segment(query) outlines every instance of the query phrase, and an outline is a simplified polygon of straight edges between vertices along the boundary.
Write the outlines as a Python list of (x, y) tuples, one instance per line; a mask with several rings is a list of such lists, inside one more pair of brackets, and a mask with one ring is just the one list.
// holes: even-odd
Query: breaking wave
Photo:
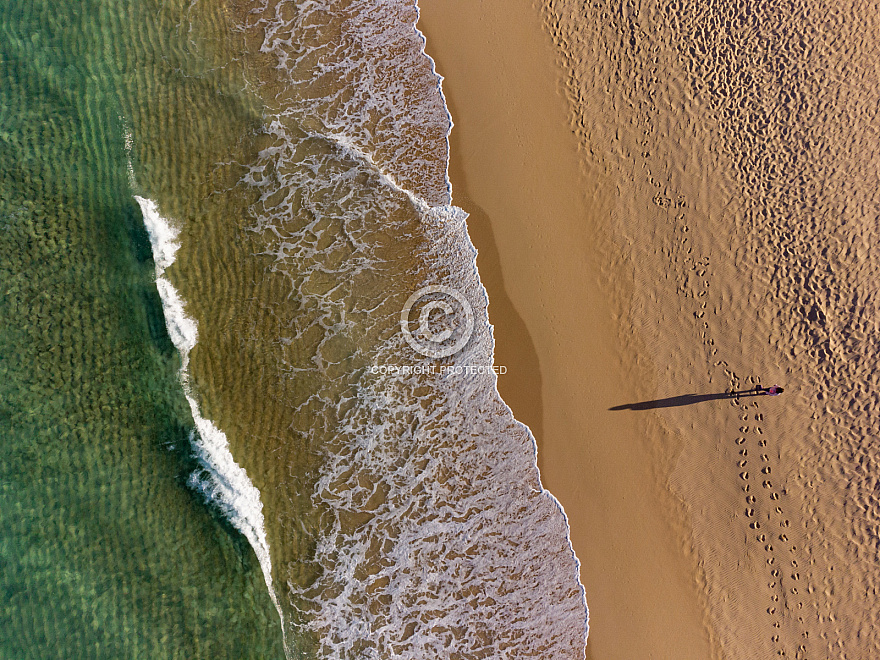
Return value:
[(161, 216), (155, 202), (139, 196), (135, 196), (142, 213), (151, 244), (156, 271), (156, 282), (161, 301), (169, 335), (181, 358), (180, 378), (196, 427), (190, 438), (203, 471), (190, 475), (189, 485), (203, 494), (220, 508), (229, 520), (247, 539), (257, 555), (270, 595), (283, 618), (273, 590), (270, 552), (264, 525), (263, 508), (258, 489), (252, 484), (245, 471), (232, 456), (226, 436), (212, 422), (201, 415), (193, 391), (188, 370), (190, 353), (197, 341), (198, 333), (196, 321), (186, 314), (183, 301), (174, 287), (164, 275), (165, 270), (174, 262), (176, 253), (180, 246), (177, 240), (179, 231)]
[[(246, 395), (260, 407), (235, 402), (237, 429), (253, 440), (232, 443), (252, 454), (232, 457), (224, 433), (200, 416), (187, 369), (197, 329), (163, 271), (174, 260), (176, 234), (149, 200), (138, 197), (153, 244), (159, 286), (170, 334), (183, 359), (181, 376), (199, 432), (197, 444), (207, 477), (200, 487), (219, 503), (254, 547), (284, 625), (288, 654), (335, 658), (584, 658), (588, 616), (564, 510), (540, 482), (534, 437), (499, 397), (492, 368), (469, 374), (464, 367), (493, 365), (494, 340), (464, 211), (453, 206), (447, 172), (451, 121), (433, 61), (424, 53), (425, 39), (415, 27), (419, 12), (413, 1), (357, 0), (330, 3), (258, 0), (238, 4), (238, 26), (248, 45), (250, 86), (267, 105), (250, 160), (223, 164), (241, 172), (238, 182), (215, 195), (247, 200), (245, 218), (229, 219), (231, 247), (256, 246), (245, 268), (234, 270), (221, 257), (187, 261), (223, 271), (206, 277), (223, 285), (224, 327), (241, 329), (236, 344), (256, 347), (261, 366)], [(457, 290), (473, 310), (473, 332), (460, 352), (441, 359), (430, 359), (412, 350), (400, 329), (401, 309), (415, 290), (439, 285)], [(196, 371), (218, 383), (239, 383), (241, 365), (217, 352)], [(188, 243), (182, 249), (208, 255), (212, 246)], [(424, 318), (444, 304), (434, 299), (422, 308)], [(240, 465), (245, 465), (264, 492), (257, 492)], [(459, 339), (455, 326), (442, 336)]]

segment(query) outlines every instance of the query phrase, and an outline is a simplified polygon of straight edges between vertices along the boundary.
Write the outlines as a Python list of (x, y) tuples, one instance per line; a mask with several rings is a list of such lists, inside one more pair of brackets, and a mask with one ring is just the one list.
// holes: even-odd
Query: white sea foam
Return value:
[[(551, 492), (543, 488), (540, 478), (540, 471), (537, 458), (538, 452), (537, 442), (531, 429), (524, 423), (517, 421), (518, 425), (526, 429), (534, 451), (534, 468), (537, 475), (538, 486), (542, 491), (543, 495), (551, 501), (563, 517), (571, 556), (575, 563), (579, 590), (584, 609), (583, 630), (584, 628), (584, 647), (589, 633), (589, 611), (587, 605), (585, 588), (580, 582), (580, 564), (570, 540), (570, 522), (562, 504)], [(443, 77), (437, 70), (435, 61), (427, 52), (427, 38), (417, 27), (418, 19), (420, 15), (419, 0), (413, 0), (416, 8), (417, 16), (413, 29), (422, 43), (421, 53), (430, 63), (431, 69), (437, 81), (436, 90), (441, 100), (448, 119), (448, 128), (446, 134), (447, 157), (446, 162), (446, 185), (451, 201), (453, 192), (449, 172), (450, 137), (454, 124), (443, 89)], [(452, 206), (456, 212), (447, 214), (451, 219), (448, 229), (452, 229), (456, 218), (461, 218), (461, 225), (465, 236), (464, 243), (473, 250), (472, 264), (473, 274), (488, 305), (488, 292), (480, 279), (476, 262), (476, 250), (467, 231), (466, 219), (468, 215), (462, 210)], [(494, 347), (494, 328), (486, 319), (491, 339), (491, 356), (488, 363), (495, 365)], [(496, 398), (512, 415), (513, 411), (504, 403), (499, 391), (497, 377), (494, 377), (494, 387)], [(429, 212), (424, 215), (430, 220), (436, 213)]]
[[(321, 656), (335, 659), (392, 657), (415, 660), (437, 657), (527, 657), (582, 658), (589, 620), (576, 559), (570, 543), (568, 520), (558, 501), (540, 485), (534, 437), (501, 400), (495, 379), (368, 378), (359, 370), (334, 369), (335, 378), (350, 384), (346, 390), (326, 376), (339, 362), (323, 355), (324, 346), (350, 346), (353, 353), (367, 350), (377, 363), (392, 363), (414, 355), (397, 332), (372, 335), (373, 327), (400, 313), (394, 267), (404, 267), (401, 279), (413, 279), (408, 260), (388, 260), (383, 248), (391, 238), (407, 256), (415, 254), (426, 285), (442, 283), (458, 289), (475, 308), (473, 340), (453, 359), (456, 364), (492, 364), (494, 348), (487, 296), (476, 269), (476, 251), (467, 233), (466, 214), (452, 203), (447, 171), (451, 120), (434, 63), (424, 52), (425, 38), (415, 27), (419, 11), (413, 0), (354, 0), (343, 7), (325, 2), (302, 3), (286, 16), (278, 2), (255, 0), (252, 24), (264, 36), (262, 51), (278, 57), (269, 85), (286, 83), (292, 91), (282, 111), (266, 120), (263, 131), (269, 143), (247, 167), (241, 183), (260, 194), (251, 211), (254, 232), (266, 241), (262, 254), (273, 258), (272, 270), (285, 275), (298, 312), (275, 309), (283, 333), (278, 343), (293, 344), (319, 327), (323, 336), (314, 354), (288, 364), (291, 381), (308, 371), (317, 390), (272, 391), (274, 398), (290, 402), (293, 429), (310, 438), (333, 434), (317, 474), (311, 502), (328, 515), (315, 535), (313, 561), (318, 577), (305, 588), (289, 579), (290, 601), (281, 604), (307, 614), (291, 625), (320, 639)], [(329, 293), (312, 285), (331, 276), (334, 284)], [(351, 518), (363, 521), (352, 531)]]
[(197, 341), (198, 333), (196, 321), (186, 314), (183, 300), (169, 280), (164, 276), (165, 270), (174, 262), (176, 252), (180, 246), (178, 240), (179, 230), (162, 217), (155, 202), (136, 195), (150, 239), (156, 268), (156, 281), (170, 338), (179, 352), (181, 359), (180, 379), (196, 425), (192, 440), (204, 472), (191, 475), (189, 484), (203, 493), (223, 511), (233, 525), (248, 539), (259, 561), (269, 593), (283, 621), (283, 615), (274, 592), (270, 554), (264, 523), (263, 509), (259, 491), (250, 480), (246, 472), (235, 460), (231, 453), (226, 435), (201, 414), (194, 396), (188, 370), (190, 353)]

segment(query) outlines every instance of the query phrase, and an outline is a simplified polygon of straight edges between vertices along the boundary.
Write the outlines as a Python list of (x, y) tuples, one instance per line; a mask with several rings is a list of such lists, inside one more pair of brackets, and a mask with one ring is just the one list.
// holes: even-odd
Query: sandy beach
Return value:
[(80, 1), (0, 3), (0, 309), (0, 510), (0, 657), (159, 657), (618, 660), (871, 660), (880, 658), (880, 48), (880, 0), (778, 3), (638, 0), (359, 0), (355, 2), (103, 0), (100, 11), (83, 11)]
[(713, 656), (697, 586), (695, 559), (688, 549), (686, 520), (663, 485), (655, 458), (658, 430), (648, 437), (648, 419), (608, 411), (615, 405), (642, 400), (651, 389), (641, 381), (643, 357), (627, 351), (620, 339), (620, 310), (631, 282), (623, 260), (619, 272), (606, 270), (614, 249), (607, 228), (615, 202), (614, 182), (600, 170), (589, 170), (580, 157), (549, 36), (542, 29), (539, 10), (523, 0), (504, 6), (459, 1), (422, 4), (419, 28), (427, 35), (427, 52), (435, 59), (455, 126), (451, 138), (451, 177), (454, 203), (469, 212), (469, 231), (479, 251), (478, 266), (490, 300), (490, 319), (496, 327), (496, 363), (509, 367), (498, 388), (519, 419), (529, 425), (537, 437), (542, 483), (560, 500), (568, 515), (590, 610), (589, 659), (704, 658)]
[[(451, 174), (454, 201), (468, 211), (497, 334), (496, 363), (513, 365), (498, 387), (518, 417), (536, 431), (542, 481), (566, 507), (591, 616), (587, 658), (874, 658), (880, 650), (876, 608), (866, 605), (878, 592), (877, 448), (871, 443), (877, 427), (878, 237), (876, 114), (880, 85), (874, 67), (876, 12), (860, 3), (846, 13), (824, 8), (792, 16), (769, 7), (620, 5), (549, 0), (543, 3), (424, 3), (420, 25), (442, 76), (453, 119)], [(755, 395), (756, 386), (785, 385), (780, 398)]]

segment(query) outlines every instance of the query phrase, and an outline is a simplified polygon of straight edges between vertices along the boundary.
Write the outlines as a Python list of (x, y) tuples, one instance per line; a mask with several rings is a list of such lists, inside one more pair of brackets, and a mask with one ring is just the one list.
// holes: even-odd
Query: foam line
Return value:
[(180, 246), (177, 240), (179, 231), (160, 215), (157, 204), (151, 200), (135, 195), (142, 212), (151, 243), (156, 270), (156, 281), (169, 334), (181, 357), (180, 379), (197, 428), (191, 437), (204, 474), (193, 473), (188, 483), (217, 504), (235, 527), (248, 539), (259, 561), (270, 596), (283, 621), (283, 615), (273, 588), (270, 552), (265, 529), (260, 492), (250, 480), (245, 470), (233, 459), (225, 433), (200, 414), (194, 395), (188, 370), (190, 352), (197, 342), (198, 332), (196, 320), (186, 315), (183, 301), (176, 289), (164, 275), (165, 270), (174, 262), (176, 253)]
[[(537, 442), (531, 429), (525, 424), (517, 420), (517, 422), (527, 430), (534, 449), (534, 468), (538, 476), (538, 482), (544, 495), (548, 497), (558, 509), (564, 518), (570, 552), (577, 568), (578, 583), (585, 611), (584, 626), (584, 640), (585, 646), (589, 633), (589, 610), (586, 600), (586, 590), (580, 579), (580, 562), (571, 543), (570, 532), (571, 528), (569, 519), (561, 502), (548, 490), (541, 485)], [(437, 71), (436, 62), (427, 52), (427, 37), (417, 28), (418, 18), (420, 14), (419, 0), (413, 0), (417, 14), (416, 22), (412, 25), (414, 30), (422, 42), (422, 53), (429, 61), (433, 72), (437, 78), (437, 91), (441, 99), (448, 118), (448, 128), (446, 136), (447, 151), (446, 166), (446, 184), (450, 199), (450, 204), (454, 204), (452, 185), (449, 175), (449, 169), (451, 158), (451, 147), (450, 136), (455, 124), (448, 108), (448, 103), (442, 88), (443, 76)], [(479, 285), (488, 302), (488, 293), (479, 276), (475, 256), (473, 266)], [(495, 355), (494, 326), (489, 322), (491, 330), (491, 345), (492, 355), (491, 364), (495, 364)], [(499, 400), (503, 401), (498, 388), (498, 383), (496, 377), (494, 385)], [(476, 255), (477, 250), (470, 239), (469, 232), (464, 232)]]

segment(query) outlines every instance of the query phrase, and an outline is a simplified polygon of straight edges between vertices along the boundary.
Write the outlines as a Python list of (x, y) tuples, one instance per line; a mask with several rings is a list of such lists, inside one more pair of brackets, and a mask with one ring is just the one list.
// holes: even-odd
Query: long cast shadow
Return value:
[(707, 401), (731, 399), (752, 396), (761, 396), (767, 394), (764, 388), (749, 389), (751, 390), (729, 392), (710, 394), (690, 394), (642, 402), (621, 405), (609, 408), (610, 411), (629, 410), (645, 410), (690, 405)]

